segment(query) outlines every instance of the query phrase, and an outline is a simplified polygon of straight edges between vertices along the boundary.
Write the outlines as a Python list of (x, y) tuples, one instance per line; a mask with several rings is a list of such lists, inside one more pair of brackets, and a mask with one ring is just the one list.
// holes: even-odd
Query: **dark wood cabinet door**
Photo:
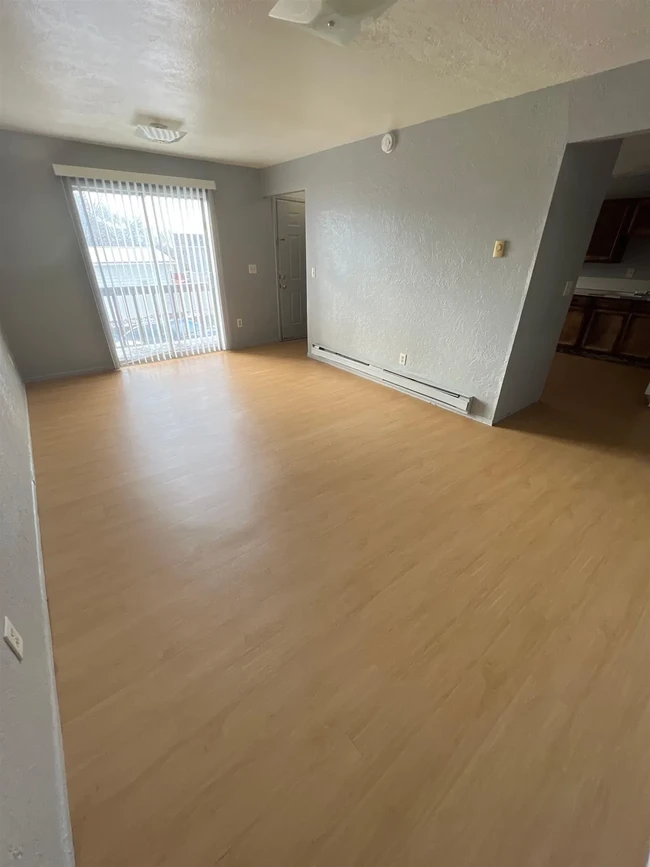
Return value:
[(585, 261), (590, 262), (613, 263), (620, 262), (627, 242), (630, 225), (636, 206), (637, 200), (631, 199), (613, 199), (604, 201), (596, 223), (588, 249)]
[(630, 231), (630, 236), (635, 237), (650, 237), (650, 199), (642, 199), (637, 203), (632, 220)]
[(650, 361), (650, 313), (646, 315), (635, 312), (630, 314), (629, 320), (622, 335), (619, 347), (619, 351), (622, 356), (635, 360)]
[(577, 345), (582, 331), (585, 315), (585, 309), (571, 307), (568, 312), (559, 340), (559, 345), (566, 347), (573, 347)]
[(594, 352), (613, 353), (618, 339), (626, 320), (626, 314), (609, 310), (594, 310), (581, 345), (584, 349)]

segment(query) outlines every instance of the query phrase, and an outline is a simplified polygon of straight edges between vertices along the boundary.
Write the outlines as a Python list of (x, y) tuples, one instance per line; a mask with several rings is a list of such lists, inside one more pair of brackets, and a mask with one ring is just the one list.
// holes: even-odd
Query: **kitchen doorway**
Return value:
[(604, 429), (603, 412), (606, 416), (612, 442), (628, 434), (647, 411), (644, 405), (650, 370), (650, 313), (648, 295), (650, 218), (650, 186), (640, 167), (650, 164), (650, 136), (569, 144), (565, 150), (498, 401), (495, 423), (538, 401), (557, 421), (556, 431), (572, 429), (571, 437), (593, 439)]

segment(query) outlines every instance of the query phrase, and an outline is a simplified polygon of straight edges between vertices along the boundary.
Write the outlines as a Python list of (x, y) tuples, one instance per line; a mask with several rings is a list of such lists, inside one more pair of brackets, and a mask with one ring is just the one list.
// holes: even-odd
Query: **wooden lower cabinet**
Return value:
[(636, 364), (645, 367), (650, 366), (650, 301), (575, 295), (572, 300), (557, 347), (562, 351)]

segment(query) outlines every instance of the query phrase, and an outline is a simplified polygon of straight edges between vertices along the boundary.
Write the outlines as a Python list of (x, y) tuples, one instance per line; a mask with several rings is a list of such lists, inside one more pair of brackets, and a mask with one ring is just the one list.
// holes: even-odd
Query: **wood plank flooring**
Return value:
[(650, 835), (650, 412), (642, 403), (647, 372), (558, 355), (543, 402), (492, 429), (310, 360), (300, 343), (152, 365), (115, 374), (33, 386), (29, 392), (40, 513), (78, 867), (599, 867), (641, 867), (646, 864)]

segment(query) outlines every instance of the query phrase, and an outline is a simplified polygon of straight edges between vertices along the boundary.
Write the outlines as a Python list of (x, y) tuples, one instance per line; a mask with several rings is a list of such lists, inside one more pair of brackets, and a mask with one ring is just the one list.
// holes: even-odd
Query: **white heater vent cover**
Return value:
[(466, 415), (471, 412), (472, 398), (435, 385), (428, 381), (420, 378), (397, 373), (345, 355), (318, 344), (312, 344), (309, 356), (359, 374), (374, 381), (382, 383), (406, 393)]
[(323, 38), (341, 45), (351, 42), (360, 33), (362, 21), (379, 17), (398, 0), (279, 0), (270, 12), (270, 16), (302, 27)]

